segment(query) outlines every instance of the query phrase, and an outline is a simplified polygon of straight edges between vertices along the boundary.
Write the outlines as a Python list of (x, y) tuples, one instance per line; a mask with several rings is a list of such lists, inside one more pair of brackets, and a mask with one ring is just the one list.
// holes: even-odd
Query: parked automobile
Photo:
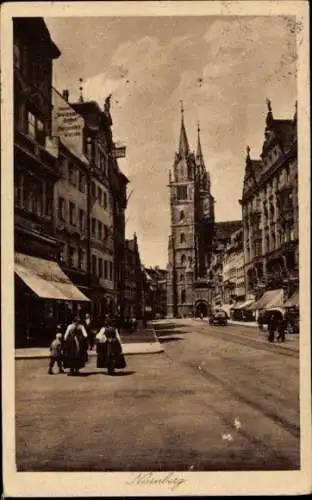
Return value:
[(222, 310), (217, 310), (210, 316), (209, 320), (209, 324), (212, 325), (227, 325), (228, 321), (228, 317), (226, 312)]

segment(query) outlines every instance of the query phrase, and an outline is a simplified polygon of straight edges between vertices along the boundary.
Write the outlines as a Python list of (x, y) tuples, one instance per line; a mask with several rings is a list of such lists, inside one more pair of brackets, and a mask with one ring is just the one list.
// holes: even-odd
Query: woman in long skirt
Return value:
[(64, 338), (64, 355), (63, 364), (64, 368), (69, 368), (69, 375), (76, 375), (82, 367), (84, 367), (88, 359), (87, 349), (88, 345), (87, 338), (87, 333), (84, 327), (80, 322), (80, 318), (76, 317), (73, 322), (73, 323), (68, 326)]
[(126, 367), (125, 359), (123, 354), (121, 340), (117, 329), (115, 328), (110, 320), (106, 320), (105, 326), (101, 328), (96, 337), (97, 345), (97, 368), (106, 368), (109, 375), (113, 375), (116, 368), (117, 369), (122, 369)]

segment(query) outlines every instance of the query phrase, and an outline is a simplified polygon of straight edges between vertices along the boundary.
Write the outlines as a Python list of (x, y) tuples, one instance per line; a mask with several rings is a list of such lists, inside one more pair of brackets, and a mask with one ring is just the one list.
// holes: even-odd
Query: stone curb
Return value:
[[(155, 332), (156, 329), (148, 328), (148, 330), (153, 331), (155, 342), (151, 343), (149, 342), (135, 343), (123, 344), (123, 351), (125, 356), (134, 355), (156, 354), (164, 352), (164, 349), (161, 345)], [(42, 348), (46, 351), (41, 354), (33, 354), (21, 353), (15, 352), (15, 360), (28, 359), (49, 359), (50, 355), (49, 354), (48, 348)], [(88, 354), (89, 357), (96, 357), (96, 351), (89, 351)], [(138, 349), (138, 346), (141, 346), (141, 349)]]

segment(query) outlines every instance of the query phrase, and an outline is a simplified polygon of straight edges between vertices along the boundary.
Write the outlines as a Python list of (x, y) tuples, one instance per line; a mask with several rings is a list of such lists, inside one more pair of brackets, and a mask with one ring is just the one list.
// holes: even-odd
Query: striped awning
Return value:
[(55, 299), (69, 301), (90, 301), (71, 281), (56, 262), (43, 259), (19, 253), (15, 253), (15, 272), (24, 283), (39, 297), (49, 299)]
[(266, 291), (261, 298), (249, 307), (249, 310), (254, 310), (271, 309), (277, 307), (284, 307), (283, 302), (284, 293), (283, 289), (278, 289), (274, 290)]
[(287, 308), (295, 307), (299, 307), (299, 289), (284, 303), (284, 307)]
[(233, 309), (238, 310), (246, 309), (250, 309), (250, 306), (255, 302), (254, 299), (249, 299), (245, 301), (245, 302), (237, 304), (233, 307)]

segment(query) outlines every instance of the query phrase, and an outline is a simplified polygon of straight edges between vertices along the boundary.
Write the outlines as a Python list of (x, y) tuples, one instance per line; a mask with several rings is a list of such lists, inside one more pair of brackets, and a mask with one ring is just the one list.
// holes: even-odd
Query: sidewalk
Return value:
[(237, 321), (229, 319), (228, 322), (228, 324), (233, 325), (241, 326), (254, 327), (258, 328), (258, 325), (256, 321), (254, 322), (249, 322)]
[[(141, 329), (133, 334), (121, 334), (124, 355), (147, 354), (154, 354), (164, 352), (164, 350), (159, 341), (154, 330), (149, 325), (146, 330)], [(15, 349), (15, 359), (32, 359), (49, 358), (50, 354), (49, 347), (28, 347)], [(87, 352), (90, 357), (96, 357), (96, 349)]]

